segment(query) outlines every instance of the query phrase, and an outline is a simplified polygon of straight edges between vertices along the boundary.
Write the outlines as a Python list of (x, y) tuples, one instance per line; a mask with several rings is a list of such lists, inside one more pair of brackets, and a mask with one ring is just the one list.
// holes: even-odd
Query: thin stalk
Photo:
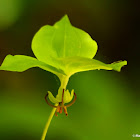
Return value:
[[(54, 115), (56, 110), (56, 108), (53, 108), (51, 112), (47, 122), (44, 129), (41, 140), (45, 140), (45, 139), (49, 126)], [(68, 76), (63, 76), (59, 77), (59, 78), (61, 82), (60, 88), (65, 89), (66, 89), (66, 88), (69, 78)]]
[(45, 140), (46, 135), (50, 124), (56, 110), (56, 108), (53, 108), (51, 112), (45, 127), (43, 133), (41, 140)]
[(68, 85), (69, 77), (70, 76), (66, 76), (62, 75), (60, 77), (59, 75), (60, 82), (61, 80), (61, 84), (60, 88), (65, 89), (66, 89), (67, 83)]

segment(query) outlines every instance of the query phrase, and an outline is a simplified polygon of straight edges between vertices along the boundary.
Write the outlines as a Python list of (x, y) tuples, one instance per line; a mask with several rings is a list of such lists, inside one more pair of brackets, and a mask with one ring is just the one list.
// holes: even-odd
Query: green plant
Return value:
[(111, 70), (115, 70), (119, 72), (121, 70), (122, 66), (127, 65), (127, 61), (121, 61), (109, 64), (105, 64), (97, 60), (92, 59), (95, 55), (97, 51), (97, 43), (85, 32), (71, 25), (71, 24), (66, 14), (62, 19), (54, 24), (54, 26), (47, 25), (42, 27), (35, 35), (32, 42), (32, 49), (36, 57), (34, 58), (29, 56), (19, 55), (11, 56), (13, 55), (7, 55), (2, 64), (0, 70), (14, 71), (18, 72), (22, 72), (30, 68), (35, 67), (39, 67), (47, 71), (49, 71), (58, 76), (60, 80), (61, 84), (58, 90), (58, 95), (57, 93), (56, 99), (50, 91), (46, 97), (46, 102), (48, 96), (51, 102), (55, 104), (50, 106), (54, 106), (43, 133), (41, 140), (44, 140), (49, 126), (52, 118), (55, 112), (62, 113), (62, 107), (67, 116), (67, 106), (70, 106), (73, 102), (69, 105), (63, 105), (72, 101), (74, 94), (76, 98), (76, 96), (73, 89), (70, 93), (66, 88), (70, 77), (75, 73), (84, 71), (100, 69)]

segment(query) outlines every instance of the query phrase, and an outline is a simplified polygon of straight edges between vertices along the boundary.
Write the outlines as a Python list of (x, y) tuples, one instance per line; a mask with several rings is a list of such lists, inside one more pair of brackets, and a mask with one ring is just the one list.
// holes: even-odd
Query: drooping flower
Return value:
[[(75, 102), (76, 98), (77, 98), (75, 93), (73, 89), (71, 92), (71, 95), (68, 90), (63, 89), (63, 92), (60, 88), (58, 92), (58, 93), (56, 97), (56, 99), (50, 91), (49, 90), (46, 96), (45, 95), (45, 99), (48, 105), (52, 107), (56, 108), (56, 110), (55, 115), (58, 116), (57, 113), (61, 113), (60, 114), (62, 113), (62, 109), (63, 109), (65, 114), (66, 114), (66, 116), (68, 115), (67, 108), (68, 107), (69, 107)], [(50, 100), (50, 101), (56, 105), (54, 105), (50, 104), (47, 99), (48, 96)], [(75, 96), (74, 99), (73, 98), (73, 96)], [(65, 104), (68, 103), (70, 104)], [(73, 99), (73, 101), (71, 100)], [(72, 103), (69, 103), (70, 102)]]

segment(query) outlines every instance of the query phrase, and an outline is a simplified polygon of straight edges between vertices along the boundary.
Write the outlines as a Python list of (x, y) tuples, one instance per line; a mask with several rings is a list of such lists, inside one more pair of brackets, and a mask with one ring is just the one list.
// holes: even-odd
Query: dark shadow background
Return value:
[[(50, 126), (46, 139), (51, 140), (59, 139), (72, 140), (88, 140), (92, 139), (101, 140), (101, 139), (108, 140), (133, 140), (132, 134), (140, 134), (140, 114), (139, 110), (140, 104), (140, 94), (139, 80), (140, 58), (139, 53), (140, 49), (139, 45), (140, 31), (140, 14), (139, 1), (115, 0), (108, 0), (104, 1), (98, 0), (64, 0), (4, 0), (0, 0), (0, 64), (9, 53), (13, 55), (20, 54), (34, 56), (34, 55), (31, 49), (31, 42), (34, 35), (40, 28), (42, 26), (47, 24), (52, 25), (67, 13), (72, 24), (73, 25), (89, 33), (93, 39), (97, 42), (99, 48), (95, 58), (103, 62), (108, 63), (120, 60), (127, 60), (128, 64), (120, 73), (113, 71), (93, 71), (78, 73), (71, 77), (68, 85), (68, 89), (74, 89), (78, 97), (77, 101), (72, 107), (68, 109), (69, 116), (67, 117), (63, 114), (58, 117), (54, 117)], [(37, 68), (33, 68), (22, 73), (0, 71), (0, 139), (9, 140), (39, 140), (42, 134), (44, 126), (48, 118), (51, 109), (45, 102), (44, 97), (48, 90), (56, 95), (60, 83), (57, 77), (50, 73)]]

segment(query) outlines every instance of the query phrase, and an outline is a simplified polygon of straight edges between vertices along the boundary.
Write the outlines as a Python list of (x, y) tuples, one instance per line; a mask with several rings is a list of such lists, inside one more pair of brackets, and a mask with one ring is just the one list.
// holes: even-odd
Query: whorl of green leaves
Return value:
[(49, 71), (55, 74), (60, 78), (62, 74), (69, 77), (75, 73), (83, 71), (94, 70), (98, 69), (113, 70), (120, 71), (122, 66), (127, 65), (127, 61), (121, 61), (109, 64), (105, 64), (97, 60), (93, 59), (92, 59), (95, 55), (97, 51), (97, 44), (90, 36), (90, 35), (82, 30), (72, 26), (67, 15), (65, 15), (60, 21), (56, 22), (53, 26), (47, 25), (42, 27), (35, 35), (32, 41), (32, 48), (33, 52), (36, 57), (37, 58), (29, 57), (31, 56), (17, 55), (13, 56), (11, 55), (7, 55), (2, 64), (0, 68), (0, 70), (14, 71), (21, 72), (33, 67), (39, 67), (47, 71)]

